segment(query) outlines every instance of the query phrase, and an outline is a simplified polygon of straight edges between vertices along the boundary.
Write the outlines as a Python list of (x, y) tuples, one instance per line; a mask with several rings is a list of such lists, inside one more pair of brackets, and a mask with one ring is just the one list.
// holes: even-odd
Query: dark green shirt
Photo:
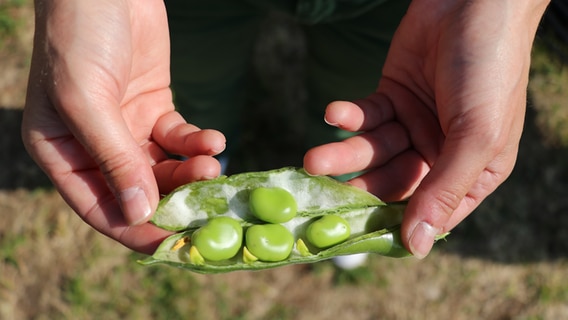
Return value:
[(388, 0), (298, 0), (294, 1), (286, 0), (248, 0), (248, 2), (253, 3), (258, 6), (272, 9), (283, 10), (294, 16), (302, 22), (309, 24), (315, 24), (321, 22), (328, 22), (355, 17), (366, 12), (375, 6), (387, 1)]

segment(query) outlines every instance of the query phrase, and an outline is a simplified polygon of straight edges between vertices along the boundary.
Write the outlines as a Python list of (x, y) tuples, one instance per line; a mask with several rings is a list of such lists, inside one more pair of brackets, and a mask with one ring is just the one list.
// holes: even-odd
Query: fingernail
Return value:
[(125, 217), (129, 225), (133, 226), (143, 223), (152, 212), (148, 199), (143, 189), (139, 187), (132, 187), (122, 191), (120, 195), (120, 199), (122, 203), (122, 208), (124, 212)]
[(313, 174), (304, 169), (304, 172), (309, 176), (313, 177), (318, 176), (317, 174)]
[(333, 126), (337, 127), (338, 125), (338, 123), (328, 121), (327, 117), (324, 117), (324, 119), (325, 123), (331, 126)]
[(223, 152), (226, 148), (226, 143), (222, 144), (224, 145), (217, 147), (219, 148), (212, 148), (211, 152), (212, 151), (215, 154), (219, 154)]
[(416, 226), (410, 238), (409, 242), (409, 246), (412, 253), (416, 258), (421, 259), (425, 258), (429, 253), (433, 246), (435, 237), (440, 231), (428, 223), (424, 222), (419, 222)]

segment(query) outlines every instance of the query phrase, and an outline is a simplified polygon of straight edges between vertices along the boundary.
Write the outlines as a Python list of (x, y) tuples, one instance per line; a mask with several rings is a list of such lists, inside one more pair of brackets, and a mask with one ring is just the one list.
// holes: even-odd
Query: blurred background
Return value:
[[(399, 260), (374, 256), (362, 267), (347, 271), (338, 269), (330, 262), (293, 266), (251, 273), (241, 272), (218, 275), (201, 275), (164, 266), (143, 267), (135, 262), (142, 257), (90, 229), (66, 206), (43, 173), (34, 164), (24, 150), (19, 134), (33, 35), (33, 9), (31, 0), (0, 0), (0, 319), (347, 319), (568, 319), (568, 65), (568, 5), (565, 0), (553, 1), (543, 21), (534, 50), (526, 122), (517, 164), (512, 176), (423, 261), (411, 258)], [(266, 106), (271, 105), (268, 121), (249, 123), (242, 139), (242, 153), (231, 161), (231, 171), (261, 170), (302, 163), (297, 142), (302, 133), (301, 105), (305, 97), (300, 80), (305, 47), (301, 31), (291, 19), (275, 14), (266, 20), (255, 51), (255, 66), (259, 82), (264, 84), (277, 83), (286, 90), (273, 91), (250, 102), (247, 112), (250, 118), (267, 114)]]

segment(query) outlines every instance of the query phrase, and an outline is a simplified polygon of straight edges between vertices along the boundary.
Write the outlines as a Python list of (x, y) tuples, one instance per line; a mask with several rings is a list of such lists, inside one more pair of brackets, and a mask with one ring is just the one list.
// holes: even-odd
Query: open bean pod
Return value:
[[(192, 183), (179, 188), (161, 200), (152, 222), (162, 228), (178, 232), (164, 240), (153, 255), (139, 262), (145, 265), (162, 263), (202, 273), (217, 273), (241, 270), (259, 270), (292, 264), (317, 262), (337, 256), (359, 253), (374, 253), (391, 257), (403, 257), (411, 255), (401, 243), (399, 230), (405, 203), (386, 204), (372, 194), (325, 176), (310, 176), (301, 169), (293, 168), (283, 168), (275, 170), (260, 172), (252, 172), (220, 177), (216, 179)], [(251, 212), (249, 201), (251, 192), (258, 188), (280, 188), (286, 190), (296, 201), (296, 215), (288, 221), (280, 223), (292, 235), (294, 243), (287, 257), (278, 261), (264, 261), (255, 257), (247, 250), (245, 241), (236, 255), (222, 261), (211, 261), (201, 258), (195, 260), (196, 250), (191, 241), (194, 233), (216, 217), (229, 217), (238, 222), (246, 233), (250, 227), (269, 224), (261, 220)], [(330, 215), (338, 216), (349, 225), (349, 237), (341, 237), (341, 242), (320, 249), (308, 241), (306, 233), (309, 226), (322, 217)]]

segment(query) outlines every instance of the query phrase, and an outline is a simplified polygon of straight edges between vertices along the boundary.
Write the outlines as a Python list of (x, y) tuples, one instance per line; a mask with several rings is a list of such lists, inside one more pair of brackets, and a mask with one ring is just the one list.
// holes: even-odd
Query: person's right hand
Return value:
[[(50, 178), (67, 203), (92, 227), (132, 249), (150, 254), (168, 232), (147, 223), (159, 202), (159, 195), (187, 182), (215, 177), (220, 173), (220, 165), (212, 156), (224, 150), (226, 140), (221, 133), (211, 130), (202, 130), (189, 124), (175, 111), (170, 88), (169, 39), (167, 19), (163, 1), (90, 0), (76, 1), (54, 0), (36, 0), (36, 30), (28, 92), (22, 127), (23, 141), (29, 153)], [(182, 162), (168, 159), (168, 154), (186, 155), (189, 160)]]

